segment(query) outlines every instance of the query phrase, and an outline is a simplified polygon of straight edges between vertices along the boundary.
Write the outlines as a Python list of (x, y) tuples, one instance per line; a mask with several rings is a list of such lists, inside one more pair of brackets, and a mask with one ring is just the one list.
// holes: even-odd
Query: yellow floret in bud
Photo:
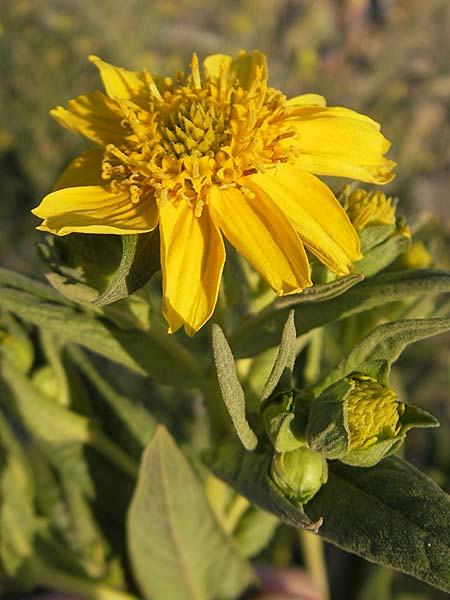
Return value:
[(396, 438), (401, 428), (400, 418), (405, 410), (404, 404), (398, 401), (396, 392), (379, 384), (374, 378), (363, 375), (351, 377), (354, 387), (346, 398), (348, 427), (350, 432), (349, 451), (369, 447), (381, 440)]

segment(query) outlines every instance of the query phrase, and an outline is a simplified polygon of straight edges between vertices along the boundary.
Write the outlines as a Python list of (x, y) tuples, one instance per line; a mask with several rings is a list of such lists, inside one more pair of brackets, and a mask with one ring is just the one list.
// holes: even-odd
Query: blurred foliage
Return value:
[[(96, 70), (87, 62), (87, 54), (96, 54), (113, 63), (131, 68), (146, 68), (159, 74), (169, 74), (187, 65), (194, 49), (201, 57), (215, 52), (235, 53), (239, 50), (258, 48), (268, 55), (271, 82), (290, 96), (311, 91), (324, 94), (330, 104), (344, 105), (368, 114), (382, 123), (384, 132), (393, 143), (390, 157), (398, 162), (397, 176), (387, 191), (400, 196), (400, 207), (409, 216), (426, 209), (438, 216), (422, 225), (414, 239), (434, 240), (426, 246), (438, 266), (449, 266), (449, 226), (450, 210), (446, 195), (450, 180), (450, 2), (443, 0), (215, 0), (109, 0), (101, 4), (85, 0), (3, 0), (0, 5), (0, 263), (23, 272), (37, 270), (35, 219), (28, 212), (52, 186), (64, 166), (83, 149), (83, 141), (65, 131), (50, 119), (47, 112), (54, 106), (100, 85)], [(441, 429), (429, 435), (411, 433), (407, 456), (450, 492), (450, 406), (447, 393), (450, 388), (450, 345), (441, 337), (411, 348), (395, 369), (396, 385), (411, 402), (432, 411), (441, 419)], [(412, 580), (369, 565), (329, 547), (330, 576), (343, 598), (438, 598), (442, 595)], [(285, 540), (273, 542), (272, 555), (287, 553)], [(361, 581), (359, 596), (347, 587)], [(343, 323), (340, 332), (353, 335)], [(373, 318), (382, 323), (382, 313)]]

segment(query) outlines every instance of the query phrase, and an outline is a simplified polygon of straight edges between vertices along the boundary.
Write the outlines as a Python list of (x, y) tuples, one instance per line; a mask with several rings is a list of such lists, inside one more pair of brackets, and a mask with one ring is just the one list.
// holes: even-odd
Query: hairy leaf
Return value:
[(395, 457), (390, 457), (369, 468), (350, 467), (337, 461), (330, 463), (329, 481), (305, 507), (305, 511), (313, 520), (323, 516), (323, 523), (318, 533), (327, 540), (368, 560), (399, 570), (423, 580), (450, 593), (450, 498), (431, 480), (407, 462)]
[(128, 512), (128, 546), (133, 572), (144, 598), (151, 600), (165, 600), (178, 598), (188, 600), (215, 600), (219, 598), (236, 598), (253, 582), (254, 576), (251, 567), (238, 553), (236, 548), (217, 523), (205, 496), (203, 488), (182, 452), (178, 449), (170, 435), (163, 426), (159, 425), (143, 456), (138, 483)]
[[(179, 361), (174, 360), (166, 348), (160, 344), (160, 335), (153, 336), (151, 331), (145, 332), (136, 329), (124, 330), (105, 320), (94, 317), (67, 306), (41, 301), (33, 295), (22, 291), (4, 288), (0, 288), (0, 301), (3, 307), (17, 315), (23, 320), (58, 334), (61, 341), (79, 344), (90, 350), (127, 367), (136, 372), (148, 375), (161, 383), (185, 383), (199, 367), (183, 348), (186, 360), (183, 366)], [(188, 360), (192, 370), (185, 369)]]
[(236, 358), (252, 356), (266, 349), (277, 345), (280, 331), (290, 309), (298, 307), (295, 317), (297, 335), (301, 335), (330, 322), (338, 320), (387, 303), (425, 294), (450, 292), (450, 271), (443, 270), (422, 269), (379, 274), (361, 281), (362, 275), (355, 275), (341, 279), (331, 283), (309, 288), (300, 294), (278, 299), (261, 312), (248, 318), (234, 333), (230, 339)]
[(246, 405), (244, 392), (239, 382), (233, 355), (223, 332), (217, 324), (213, 324), (212, 335), (214, 357), (218, 380), (223, 400), (227, 408), (237, 433), (242, 443), (246, 449), (251, 450), (256, 447), (258, 440), (255, 434), (248, 423), (246, 417)]
[(284, 326), (280, 346), (271, 372), (267, 380), (261, 395), (261, 401), (266, 400), (274, 391), (276, 387), (280, 385), (287, 388), (292, 387), (292, 373), (294, 366), (296, 355), (296, 350), (295, 346), (296, 340), (296, 334), (294, 317), (295, 315), (294, 309), (289, 312), (288, 318)]
[(387, 385), (388, 370), (385, 365), (396, 360), (407, 345), (416, 341), (450, 330), (450, 319), (439, 318), (435, 319), (410, 319), (379, 325), (363, 340), (321, 381), (312, 388), (315, 396), (329, 386), (353, 372), (367, 372), (381, 369)]

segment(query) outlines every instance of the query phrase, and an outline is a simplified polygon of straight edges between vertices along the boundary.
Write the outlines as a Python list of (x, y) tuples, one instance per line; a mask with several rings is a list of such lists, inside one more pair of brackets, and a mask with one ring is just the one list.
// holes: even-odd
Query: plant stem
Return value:
[(299, 539), (306, 568), (314, 582), (317, 586), (320, 592), (320, 596), (321, 600), (329, 600), (329, 589), (323, 543), (322, 539), (317, 535), (303, 529), (299, 529)]
[(92, 430), (88, 443), (108, 459), (122, 471), (134, 479), (137, 479), (139, 468), (135, 461), (128, 456), (120, 447), (115, 444), (100, 431), (98, 430)]
[(304, 372), (305, 383), (312, 383), (320, 376), (323, 338), (323, 328), (319, 328), (311, 332), (311, 336), (308, 351), (306, 364)]
[(116, 590), (107, 586), (102, 583), (99, 583), (67, 574), (51, 567), (36, 559), (33, 563), (36, 584), (42, 586), (76, 595), (85, 600), (138, 600), (136, 597), (124, 592)]
[(224, 529), (230, 534), (232, 534), (236, 528), (241, 518), (246, 511), (250, 505), (249, 501), (244, 497), (240, 495), (237, 495), (234, 500), (225, 518)]

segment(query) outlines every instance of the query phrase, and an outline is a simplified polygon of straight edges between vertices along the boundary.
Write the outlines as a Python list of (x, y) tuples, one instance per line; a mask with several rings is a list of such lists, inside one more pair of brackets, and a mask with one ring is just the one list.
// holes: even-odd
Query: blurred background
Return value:
[[(194, 49), (201, 57), (218, 52), (234, 54), (241, 49), (259, 49), (267, 54), (271, 83), (289, 96), (312, 91), (325, 95), (330, 105), (343, 105), (365, 113), (382, 123), (384, 133), (393, 144), (389, 157), (398, 162), (397, 176), (387, 190), (400, 198), (400, 212), (413, 219), (424, 210), (435, 214), (428, 222), (439, 242), (436, 265), (449, 268), (450, 206), (450, 6), (449, 0), (172, 0), (0, 0), (0, 264), (24, 273), (41, 273), (35, 247), (40, 235), (34, 228), (38, 222), (29, 212), (50, 189), (64, 166), (86, 147), (84, 140), (59, 127), (47, 114), (51, 108), (100, 85), (96, 70), (86, 58), (95, 53), (113, 64), (168, 75), (187, 67)], [(450, 455), (450, 381), (448, 336), (413, 347), (401, 361), (398, 378), (411, 403), (427, 407), (444, 422), (439, 432), (412, 434), (407, 449), (408, 457), (449, 491)], [(342, 582), (339, 586), (343, 598), (350, 598), (349, 573), (361, 578), (358, 600), (441, 598), (440, 594), (406, 577), (396, 576), (395, 580), (386, 572), (331, 549), (331, 577)], [(293, 557), (280, 557), (281, 564)]]

